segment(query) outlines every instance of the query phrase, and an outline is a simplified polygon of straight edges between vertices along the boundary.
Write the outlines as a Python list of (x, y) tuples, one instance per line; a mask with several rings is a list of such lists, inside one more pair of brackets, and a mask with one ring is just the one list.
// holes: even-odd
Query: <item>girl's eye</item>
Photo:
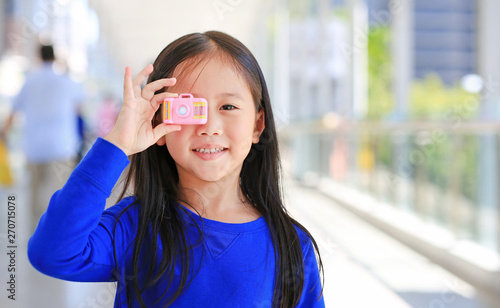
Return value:
[(233, 105), (225, 104), (227, 105), (224, 105), (220, 108), (223, 110), (233, 110), (237, 108)]

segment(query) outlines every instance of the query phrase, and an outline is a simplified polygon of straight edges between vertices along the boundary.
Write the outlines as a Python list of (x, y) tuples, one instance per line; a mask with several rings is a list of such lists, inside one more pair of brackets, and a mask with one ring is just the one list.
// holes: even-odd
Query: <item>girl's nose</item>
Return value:
[(206, 135), (210, 136), (215, 135), (221, 135), (222, 133), (220, 119), (217, 114), (217, 112), (210, 112), (210, 110), (208, 110), (207, 118), (207, 122), (206, 123), (202, 125), (198, 125), (197, 130), (197, 134), (200, 135)]

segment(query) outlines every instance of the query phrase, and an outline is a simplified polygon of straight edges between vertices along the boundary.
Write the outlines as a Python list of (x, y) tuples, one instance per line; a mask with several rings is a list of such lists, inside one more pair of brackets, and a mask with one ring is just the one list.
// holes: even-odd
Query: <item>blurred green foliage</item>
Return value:
[[(378, 165), (397, 172), (394, 168), (399, 164), (404, 163), (411, 164), (414, 172), (416, 168), (422, 168), (424, 175), (424, 180), (442, 191), (444, 195), (453, 181), (453, 177), (458, 177), (458, 187), (460, 194), (470, 200), (477, 200), (477, 169), (479, 141), (478, 136), (468, 136), (453, 134), (447, 134), (439, 138), (432, 138), (433, 132), (422, 132), (415, 135), (404, 135), (394, 134), (382, 136), (374, 136), (369, 133), (370, 137), (368, 142), (376, 153)], [(425, 79), (414, 80), (411, 89), (407, 116), (407, 121), (439, 121), (454, 124), (470, 120), (476, 116), (479, 103), (479, 95), (465, 91), (459, 84), (447, 87), (436, 74), (429, 74)], [(388, 118), (394, 110), (395, 105), (392, 88), (392, 64), (390, 50), (391, 33), (389, 26), (378, 26), (370, 28), (368, 36), (368, 95), (369, 99), (368, 106), (367, 120), (382, 120)], [(397, 147), (407, 153), (408, 157), (402, 161), (393, 162), (397, 154)], [(418, 162), (411, 161), (410, 156), (419, 157)], [(411, 173), (403, 176), (414, 177)]]
[(371, 27), (368, 33), (368, 102), (367, 119), (373, 120), (380, 119), (388, 115), (394, 108), (394, 101), (392, 93), (392, 67), (390, 53), (390, 29), (386, 26)]
[(470, 93), (466, 91), (458, 84), (451, 86), (445, 86), (439, 76), (435, 74), (429, 74), (424, 80), (415, 80), (412, 86), (410, 97), (409, 115), (411, 119), (417, 120), (462, 121), (468, 120), (476, 115), (479, 98), (478, 94)]
[[(460, 117), (461, 120), (466, 120), (472, 118), (476, 113), (475, 106), (469, 102), (479, 100), (478, 94), (468, 93), (458, 84), (451, 86), (446, 86), (437, 74), (429, 74), (426, 78), (419, 80), (415, 80), (411, 86), (411, 90), (408, 109), (408, 119), (413, 120), (447, 120), (447, 116), (453, 111), (453, 119)], [(367, 119), (373, 120), (382, 119), (390, 115), (394, 110), (395, 105), (392, 88), (392, 80), (393, 76), (390, 49), (391, 32), (389, 26), (377, 26), (370, 28), (368, 35), (368, 108)]]

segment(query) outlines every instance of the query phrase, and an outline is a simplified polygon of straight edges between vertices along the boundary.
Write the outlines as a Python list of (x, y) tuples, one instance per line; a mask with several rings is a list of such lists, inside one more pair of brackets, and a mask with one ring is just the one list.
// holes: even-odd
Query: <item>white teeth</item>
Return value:
[(195, 149), (194, 150), (201, 153), (214, 153), (223, 151), (224, 148), (222, 147), (218, 148), (206, 149), (205, 148)]

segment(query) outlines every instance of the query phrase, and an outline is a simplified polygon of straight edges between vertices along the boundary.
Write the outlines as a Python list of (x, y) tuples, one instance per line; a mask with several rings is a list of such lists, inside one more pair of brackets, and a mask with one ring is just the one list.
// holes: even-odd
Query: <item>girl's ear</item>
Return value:
[(258, 143), (259, 141), (260, 136), (265, 128), (265, 114), (263, 109), (262, 109), (257, 113), (252, 140), (252, 143)]

